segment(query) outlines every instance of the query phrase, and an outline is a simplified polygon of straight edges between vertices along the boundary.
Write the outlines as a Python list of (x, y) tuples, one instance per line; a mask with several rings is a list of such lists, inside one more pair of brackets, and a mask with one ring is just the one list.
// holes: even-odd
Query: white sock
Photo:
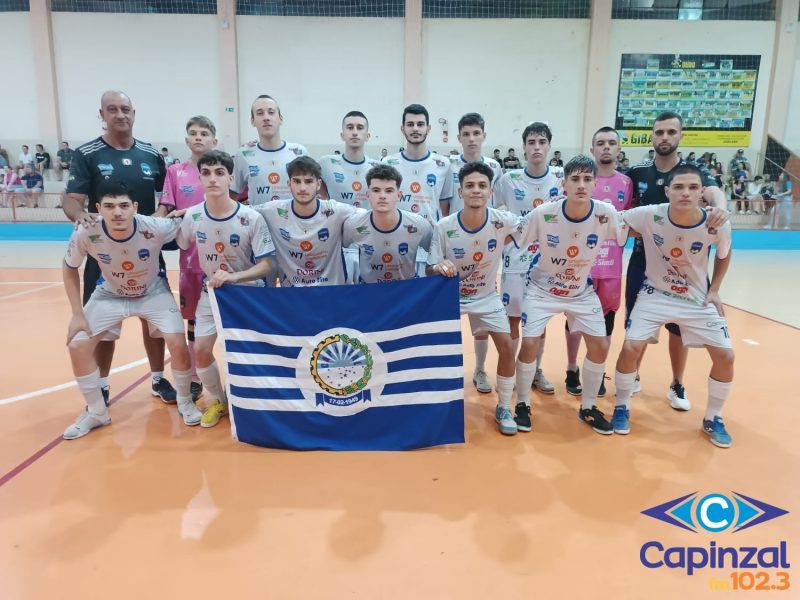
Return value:
[(630, 411), (632, 393), (635, 383), (637, 372), (623, 373), (615, 371), (616, 404), (616, 406), (622, 405)]
[(513, 377), (505, 377), (498, 374), (497, 377), (497, 383), (496, 387), (500, 404), (505, 407), (511, 409), (511, 401), (515, 379)]
[(107, 413), (107, 409), (104, 402), (100, 386), (100, 373), (98, 368), (93, 372), (84, 376), (76, 377), (76, 381), (79, 389), (85, 399), (89, 412), (94, 415), (103, 415)]
[(108, 377), (99, 377), (99, 384), (101, 388), (108, 388), (109, 384)]
[(582, 374), (583, 378), (582, 409), (589, 409), (597, 403), (597, 394), (601, 385), (605, 369), (605, 363), (596, 363), (585, 357), (583, 363)]
[(517, 402), (524, 402), (527, 406), (531, 406), (531, 388), (536, 371), (538, 362), (525, 363), (518, 360), (516, 363), (516, 380)]
[(212, 397), (223, 403), (227, 403), (227, 399), (223, 390), (219, 372), (216, 361), (214, 361), (207, 367), (198, 367), (197, 371), (206, 392)]
[(162, 371), (152, 371), (151, 374), (153, 383), (158, 383), (159, 380), (163, 378), (164, 372)]
[(176, 370), (173, 366), (172, 373), (175, 380), (175, 388), (177, 392), (177, 404), (185, 404), (191, 402), (191, 392), (190, 390), (192, 374), (190, 369), (183, 371)]
[(732, 382), (720, 382), (710, 377), (708, 379), (708, 402), (704, 419), (712, 420), (717, 416), (721, 417), (723, 407), (730, 394)]
[(488, 339), (474, 339), (474, 344), (476, 360), (476, 364), (475, 369), (478, 371), (485, 371), (485, 362), (488, 350), (489, 343)]

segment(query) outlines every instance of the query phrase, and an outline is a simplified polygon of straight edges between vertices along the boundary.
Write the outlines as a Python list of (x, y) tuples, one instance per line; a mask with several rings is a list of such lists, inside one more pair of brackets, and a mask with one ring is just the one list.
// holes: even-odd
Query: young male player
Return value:
[[(136, 215), (137, 203), (130, 199), (127, 185), (117, 179), (107, 179), (96, 187), (98, 220), (95, 225), (81, 225), (72, 233), (62, 269), (65, 290), (73, 313), (66, 338), (77, 384), (86, 401), (87, 408), (63, 434), (64, 439), (75, 439), (85, 435), (95, 428), (108, 425), (111, 421), (101, 390), (100, 374), (94, 351), (99, 341), (119, 338), (122, 321), (129, 317), (138, 317), (147, 322), (151, 336), (163, 336), (172, 357), (172, 369), (177, 391), (177, 408), (187, 426), (200, 424), (201, 414), (192, 401), (190, 387), (191, 380), (190, 359), (183, 332), (183, 321), (165, 278), (161, 276), (158, 257), (161, 247), (175, 238), (180, 222), (176, 220)], [(87, 256), (92, 256), (99, 264), (102, 278), (84, 307), (82, 303), (78, 270)]]
[(432, 234), (432, 226), (424, 217), (398, 209), (402, 177), (396, 169), (383, 163), (368, 170), (366, 177), (367, 199), (372, 207), (372, 211), (358, 211), (345, 221), (343, 227), (343, 243), (346, 249), (349, 245), (356, 249), (357, 264), (356, 281), (363, 283), (388, 282), (416, 278), (416, 258), (418, 246), (429, 251)]
[[(462, 147), (461, 155), (450, 156), (450, 160), (454, 182), (454, 189), (459, 187), (459, 175), (461, 168), (470, 162), (483, 162), (491, 168), (494, 174), (492, 181), (493, 185), (503, 173), (500, 165), (495, 159), (482, 156), (482, 145), (486, 137), (485, 122), (482, 116), (477, 113), (467, 113), (458, 121), (458, 139)], [(482, 334), (474, 338), (474, 344), (476, 360), (473, 382), (479, 392), (484, 393), (491, 393), (492, 387), (485, 369), (485, 362), (488, 349), (488, 334)], [(449, 203), (447, 214), (454, 214), (463, 208), (463, 200), (456, 194)]]
[(255, 146), (245, 145), (235, 155), (234, 181), (231, 190), (237, 199), (241, 200), (247, 196), (252, 207), (274, 200), (290, 197), (286, 165), (297, 157), (308, 153), (305, 147), (299, 144), (285, 142), (280, 135), (283, 118), (280, 108), (274, 98), (268, 95), (259, 95), (251, 106), (251, 123), (258, 132), (258, 142)]
[[(592, 198), (611, 204), (618, 212), (630, 208), (632, 200), (632, 184), (629, 178), (616, 170), (617, 159), (620, 149), (618, 132), (610, 127), (602, 127), (594, 134), (590, 151), (597, 165), (596, 184)], [(606, 334), (610, 340), (614, 327), (615, 314), (619, 310), (621, 298), (621, 279), (623, 256), (623, 247), (619, 245), (615, 239), (608, 239), (602, 244), (594, 265), (591, 270), (591, 278), (602, 307), (605, 320)], [(577, 362), (577, 358), (581, 337), (581, 333), (571, 333), (565, 328), (568, 352), (567, 381), (567, 392), (573, 395), (578, 395), (582, 392)], [(604, 396), (606, 392), (603, 379), (597, 396)]]
[(525, 295), (522, 333), (523, 339), (516, 367), (516, 385), (518, 397), (516, 408), (517, 418), (530, 419), (530, 390), (536, 369), (536, 360), (542, 335), (550, 318), (556, 314), (565, 313), (571, 331), (583, 333), (587, 349), (583, 367), (585, 381), (579, 418), (600, 434), (612, 434), (611, 425), (596, 405), (596, 398), (603, 376), (609, 345), (600, 301), (590, 282), (590, 271), (603, 242), (610, 238), (623, 245), (628, 233), (612, 205), (591, 199), (595, 184), (596, 165), (590, 157), (578, 155), (568, 162), (564, 170), (564, 190), (566, 198), (543, 204), (524, 217), (520, 224), (519, 240), (521, 247), (539, 239), (541, 258), (531, 269)]
[[(319, 161), (322, 181), (320, 197), (333, 199), (357, 207), (368, 208), (366, 173), (381, 162), (367, 157), (364, 152), (365, 143), (370, 139), (369, 124), (365, 115), (359, 111), (350, 111), (343, 117), (341, 137), (345, 144), (344, 153), (323, 156)], [(358, 248), (346, 244), (343, 250), (350, 284), (358, 282), (359, 264)]]
[(256, 207), (267, 223), (276, 251), (276, 258), (280, 273), (281, 286), (344, 285), (348, 280), (342, 256), (342, 226), (345, 220), (358, 210), (350, 205), (332, 200), (322, 200), (318, 198), (321, 171), (318, 163), (310, 157), (302, 156), (289, 163), (287, 169), (292, 198), (267, 203)]
[[(665, 189), (670, 204), (651, 205), (630, 210), (622, 215), (626, 223), (640, 235), (646, 258), (645, 280), (632, 311), (624, 345), (617, 362), (615, 377), (617, 402), (612, 419), (613, 430), (624, 435), (630, 431), (629, 416), (631, 394), (635, 383), (637, 363), (647, 344), (657, 342), (660, 327), (669, 321), (680, 326), (682, 344), (687, 346), (706, 347), (713, 362), (708, 381), (708, 401), (702, 427), (714, 445), (725, 448), (731, 445), (732, 439), (726, 430), (722, 417), (722, 409), (730, 394), (733, 376), (734, 356), (719, 291), (730, 262), (731, 250), (731, 230), (729, 221), (718, 228), (708, 227), (709, 212), (698, 206), (704, 195), (704, 176), (696, 165), (682, 164), (672, 169)], [(709, 249), (710, 245), (717, 246), (711, 283), (707, 280)]]
[(197, 244), (199, 264), (206, 279), (196, 308), (195, 347), (198, 373), (207, 392), (215, 401), (208, 403), (201, 420), (201, 427), (213, 427), (227, 412), (227, 399), (221, 383), (219, 371), (213, 356), (213, 350), (217, 335), (207, 287), (215, 288), (227, 283), (238, 284), (263, 285), (263, 278), (274, 276), (274, 247), (264, 220), (258, 212), (234, 200), (229, 194), (229, 186), (233, 179), (234, 160), (225, 152), (211, 150), (198, 159), (197, 166), (202, 187), (205, 194), (205, 202), (191, 207), (184, 214), (177, 240), (182, 249)]
[[(203, 202), (204, 194), (197, 163), (204, 154), (217, 146), (216, 127), (208, 117), (198, 115), (190, 118), (186, 125), (186, 135), (185, 142), (191, 153), (191, 158), (184, 162), (168, 166), (165, 181), (156, 216), (166, 216), (170, 211), (190, 208)], [(196, 360), (194, 350), (195, 328), (195, 313), (202, 289), (204, 274), (199, 262), (196, 244), (191, 243), (186, 250), (181, 250), (179, 260), (179, 302), (183, 318), (188, 321), (187, 330), (188, 346), (192, 363), (192, 397), (195, 402), (202, 392), (203, 387), (196, 369)]]
[[(430, 128), (428, 111), (423, 105), (412, 104), (404, 108), (401, 129), (406, 141), (406, 148), (400, 152), (386, 157), (383, 162), (396, 168), (402, 176), (400, 209), (424, 216), (433, 226), (446, 210), (453, 195), (453, 180), (449, 159), (428, 151), (426, 141)], [(423, 276), (425, 272), (426, 254), (423, 250), (419, 250), (417, 256), (417, 265), (418, 275)]]
[[(665, 191), (665, 183), (674, 169), (686, 163), (679, 155), (678, 149), (682, 136), (682, 119), (679, 114), (667, 111), (659, 115), (654, 122), (652, 134), (653, 149), (651, 159), (630, 169), (628, 175), (633, 182), (634, 206), (642, 206), (668, 203)], [(673, 380), (666, 395), (675, 410), (689, 410), (691, 405), (683, 385), (683, 377), (688, 357), (688, 348), (684, 346), (680, 338), (680, 329), (673, 323), (668, 323), (666, 327), (670, 333), (669, 340), (669, 351), (673, 374)], [(627, 314), (629, 318), (645, 276), (645, 255), (641, 239), (636, 238), (628, 266), (625, 293)], [(703, 199), (712, 209), (709, 215), (708, 227), (719, 228), (729, 217), (724, 208), (726, 201), (713, 176), (705, 167), (700, 167), (703, 178)], [(640, 389), (637, 381), (636, 390)]]
[(497, 379), (498, 404), (494, 413), (500, 432), (506, 435), (516, 434), (519, 429), (525, 431), (525, 423), (516, 423), (510, 409), (514, 383), (514, 355), (509, 323), (505, 309), (496, 288), (496, 279), (506, 238), (514, 231), (518, 219), (514, 214), (487, 206), (492, 193), (493, 170), (484, 163), (475, 162), (466, 164), (460, 171), (460, 195), (464, 205), (463, 209), (444, 218), (436, 224), (426, 273), (460, 278), (460, 306), (462, 314), (468, 314), (473, 335), (485, 333), (491, 336), (498, 352)]
[[(563, 194), (563, 168), (548, 166), (547, 159), (550, 152), (552, 133), (548, 125), (541, 122), (534, 122), (525, 128), (522, 135), (524, 151), (527, 163), (524, 169), (507, 171), (496, 183), (494, 191), (494, 203), (496, 207), (505, 209), (519, 216), (524, 216), (544, 202), (556, 199)], [(510, 243), (504, 250), (502, 284), (502, 298), (507, 310), (516, 354), (527, 274), (532, 264), (537, 262), (539, 255), (539, 240), (532, 240), (527, 246), (519, 247)], [(534, 384), (542, 393), (554, 394), (554, 388), (541, 371), (541, 360), (544, 350), (544, 342), (540, 347)]]

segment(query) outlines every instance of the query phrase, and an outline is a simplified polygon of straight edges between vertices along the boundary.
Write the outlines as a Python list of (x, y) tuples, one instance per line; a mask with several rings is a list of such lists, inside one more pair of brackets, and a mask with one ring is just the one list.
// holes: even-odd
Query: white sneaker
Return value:
[(195, 426), (199, 424), (202, 418), (202, 413), (191, 400), (183, 404), (178, 403), (177, 408), (178, 412), (183, 418), (184, 423), (188, 426)]
[(632, 394), (640, 393), (642, 389), (640, 379), (638, 375), (637, 375), (634, 382), (634, 386), (632, 390)]
[(491, 393), (493, 389), (492, 385), (490, 381), (486, 372), (482, 370), (476, 370), (473, 375), (473, 382), (476, 387), (477, 391), (481, 393)]
[(89, 412), (87, 408), (81, 413), (73, 424), (66, 428), (63, 434), (63, 438), (68, 440), (75, 439), (85, 436), (93, 429), (105, 426), (111, 423), (111, 419), (108, 411), (100, 415), (95, 415)]
[(676, 382), (671, 385), (668, 391), (667, 396), (671, 406), (674, 409), (682, 411), (687, 411), (691, 409), (691, 404), (686, 394), (684, 386), (681, 384)]
[(532, 384), (536, 389), (545, 394), (554, 394), (554, 387), (544, 375), (541, 369), (537, 368), (534, 379)]

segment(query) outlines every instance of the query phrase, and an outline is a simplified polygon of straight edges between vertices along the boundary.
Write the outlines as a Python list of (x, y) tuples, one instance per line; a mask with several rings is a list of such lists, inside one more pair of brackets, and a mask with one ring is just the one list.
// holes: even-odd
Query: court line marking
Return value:
[(0, 301), (14, 298), (22, 296), (52, 288), (58, 286), (63, 285), (63, 282), (52, 282), (41, 287), (14, 293), (2, 296), (0, 296)]
[(723, 303), (724, 306), (732, 308), (756, 317), (762, 318), (777, 324), (791, 328), (796, 330), (800, 330), (798, 326), (775, 319), (746, 309), (729, 304)]
[[(77, 386), (76, 380), (70, 382), (36, 390), (31, 392), (3, 399), (0, 399), (0, 406), (14, 403), (20, 401)], [(148, 358), (144, 358), (112, 369), (109, 374), (114, 374), (137, 367), (148, 363)]]
[[(66, 440), (60, 435), (34, 453), (0, 478), (0, 488), (59, 445)], [(147, 372), (110, 400), (109, 407), (115, 403), (151, 377), (151, 373)]]

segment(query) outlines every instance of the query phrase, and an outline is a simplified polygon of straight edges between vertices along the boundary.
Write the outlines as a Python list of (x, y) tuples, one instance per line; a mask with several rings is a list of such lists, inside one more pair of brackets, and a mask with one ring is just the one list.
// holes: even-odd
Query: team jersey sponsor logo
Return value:
[(492, 239), (488, 240), (488, 251), (493, 252), (495, 251), (497, 244), (497, 240), (495, 239)]
[(123, 158), (122, 160), (122, 164), (125, 166), (131, 166), (132, 164), (132, 160), (129, 158)]
[(568, 247), (566, 253), (569, 258), (573, 258), (579, 255), (579, 249), (578, 247), (573, 245)]
[(219, 253), (220, 253), (224, 252), (225, 246), (222, 242), (216, 242), (215, 245), (215, 250)]
[(708, 229), (709, 234), (712, 235), (716, 235), (718, 230), (716, 228), (710, 227)]
[(280, 199), (280, 196), (276, 194), (271, 197), (272, 202)]
[(282, 218), (288, 218), (288, 210), (283, 208), (277, 208), (276, 213), (277, 211), (278, 216)]
[(473, 256), (473, 261), (478, 262), (480, 262), (483, 258), (484, 256), (482, 252), (475, 252)]
[(232, 247), (238, 247), (240, 243), (240, 237), (239, 235), (234, 233), (230, 235), (230, 237), (229, 242)]
[(409, 189), (410, 189), (412, 193), (417, 193), (421, 190), (421, 186), (419, 182), (413, 181), (410, 185)]
[(91, 243), (95, 244), (100, 242), (100, 235), (94, 234), (96, 235), (89, 235), (88, 238)]
[(411, 207), (411, 211), (414, 213), (418, 213), (419, 211), (419, 205), (417, 204), (413, 204)]
[(123, 261), (122, 266), (123, 270), (128, 271), (132, 270), (134, 268), (134, 264), (130, 261)]
[(640, 196), (642, 196), (647, 192), (648, 188), (648, 184), (645, 182), (638, 182), (638, 191)]
[(393, 259), (393, 255), (389, 253), (384, 253), (381, 258), (383, 263), (387, 264), (391, 263)]
[(532, 204), (534, 208), (536, 208), (542, 205), (544, 201), (543, 200), (542, 198), (535, 198)]
[(322, 213), (325, 217), (331, 217), (334, 213), (334, 212), (332, 208), (327, 208), (323, 210)]
[(357, 233), (363, 235), (368, 233), (370, 229), (366, 226), (357, 226), (355, 229)]
[(660, 236), (656, 234), (653, 234), (653, 238), (654, 242), (657, 246), (662, 246), (664, 242), (664, 239)]
[(280, 227), (279, 232), (281, 236), (284, 240), (289, 241), (291, 238), (290, 233), (286, 230)]
[(676, 247), (675, 247), (670, 250), (670, 255), (675, 258), (681, 257), (683, 253), (681, 249)]
[(343, 173), (335, 172), (332, 174), (334, 175), (334, 179), (336, 183), (341, 183), (344, 181), (345, 177)]
[(362, 183), (359, 181), (354, 181), (351, 186), (354, 191), (357, 192), (361, 191), (363, 186), (362, 187)]
[(104, 163), (97, 164), (98, 169), (103, 176), (108, 177), (112, 175), (114, 170), (113, 165)]
[(291, 149), (292, 151), (295, 155), (299, 156), (302, 154), (302, 150), (300, 149), (301, 148), (295, 147)]
[(280, 180), (280, 176), (279, 174), (275, 172), (271, 172), (268, 176), (268, 180), (272, 185), (277, 184)]
[(447, 230), (446, 233), (447, 238), (452, 239), (460, 237), (457, 230)]
[(221, 263), (219, 268), (222, 270), (227, 272), (229, 269), (228, 265), (225, 263)]
[(407, 231), (409, 234), (413, 234), (418, 232), (418, 228), (413, 225), (410, 225), (406, 227)]
[(547, 243), (549, 247), (553, 247), (554, 248), (558, 246), (560, 239), (559, 241), (559, 236), (555, 235), (548, 234), (547, 237)]
[(194, 192), (194, 187), (190, 185), (184, 185), (180, 187), (181, 191), (181, 192), (186, 194), (190, 194)]
[(598, 241), (598, 236), (594, 234), (588, 234), (586, 244), (588, 248), (593, 249), (596, 245)]
[(309, 260), (304, 263), (304, 267), (307, 269), (312, 269), (315, 267), (315, 263), (313, 261)]
[(654, 223), (656, 224), (663, 225), (664, 219), (664, 218), (659, 215), (654, 214), (653, 217)]
[(311, 242), (307, 241), (302, 241), (300, 245), (301, 250), (307, 252), (313, 249), (313, 246)]
[(696, 254), (700, 252), (701, 251), (703, 247), (703, 243), (701, 242), (693, 242), (690, 247), (690, 251), (692, 254)]
[(519, 179), (521, 176), (521, 174), (517, 172), (510, 172), (509, 175), (510, 179)]
[(608, 221), (608, 217), (605, 215), (599, 215), (597, 216), (599, 224), (606, 224)]
[(370, 256), (374, 254), (374, 248), (372, 245), (368, 244), (364, 244), (362, 247), (363, 251), (364, 249), (365, 254)]
[(205, 233), (201, 231), (197, 231), (196, 234), (196, 238), (199, 244), (200, 243), (205, 243), (207, 239), (207, 237)]
[(143, 261), (147, 261), (149, 259), (150, 255), (150, 251), (147, 249), (142, 249), (138, 250), (138, 255), (139, 259)]
[(396, 159), (391, 158), (393, 159), (387, 159), (386, 163), (389, 165), (395, 165), (399, 163), (399, 161), (400, 160)]
[(429, 187), (433, 187), (436, 185), (437, 179), (435, 174), (428, 174), (426, 180), (427, 184)]
[(620, 191), (617, 192), (617, 195), (618, 201), (622, 202), (624, 199), (624, 192), (620, 190)]
[(407, 243), (400, 243), (398, 247), (398, 253), (402, 256), (407, 255), (409, 247)]
[(329, 238), (329, 230), (326, 228), (324, 228), (319, 230), (318, 235), (319, 240), (324, 242), (328, 240)]
[(99, 260), (105, 264), (110, 264), (112, 260), (111, 256), (108, 254), (103, 253), (99, 253), (97, 256)]
[(247, 157), (254, 156), (254, 151), (250, 149), (243, 149), (241, 150), (242, 156)]
[(558, 223), (558, 219), (557, 215), (551, 214), (544, 214), (544, 219), (546, 223)]
[(246, 227), (250, 225), (250, 222), (249, 217), (240, 217), (240, 225), (244, 227)]
[(556, 187), (554, 187), (549, 190), (549, 196), (552, 198), (558, 196), (558, 188)]
[(129, 279), (128, 281), (127, 279), (126, 285), (129, 287), (133, 287), (137, 285), (138, 283), (138, 281), (134, 279)]
[(147, 240), (154, 238), (154, 234), (151, 231), (147, 230), (141, 230), (141, 235)]
[(388, 271), (386, 272), (385, 272), (383, 277), (387, 280), (391, 280), (393, 277), (393, 276), (392, 272)]
[(193, 213), (192, 216), (192, 220), (195, 221), (201, 220), (200, 219), (202, 215), (199, 213)]
[(514, 195), (517, 200), (524, 200), (525, 194), (524, 190), (518, 189), (514, 189)]
[(465, 255), (465, 250), (462, 248), (453, 248), (453, 252), (454, 256), (456, 259), (460, 259), (464, 257)]
[(152, 176), (152, 169), (149, 164), (145, 163), (141, 163), (140, 166), (142, 172), (145, 177), (149, 177)]

